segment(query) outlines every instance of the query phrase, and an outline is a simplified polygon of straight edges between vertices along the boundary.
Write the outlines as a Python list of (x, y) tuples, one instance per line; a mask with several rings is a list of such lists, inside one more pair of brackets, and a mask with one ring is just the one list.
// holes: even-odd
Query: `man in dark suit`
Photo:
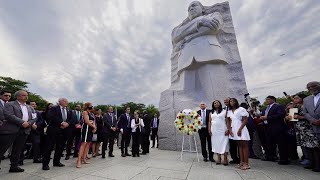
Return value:
[(43, 128), (45, 125), (45, 123), (43, 119), (41, 113), (43, 112), (36, 110), (37, 106), (36, 102), (30, 102), (30, 106), (32, 107), (33, 111), (33, 116), (36, 117), (36, 127), (32, 127), (31, 136), (32, 145), (33, 157), (33, 162), (36, 163), (41, 163), (42, 161), (41, 155), (40, 152), (40, 136), (43, 130)]
[(130, 107), (126, 107), (126, 112), (120, 116), (118, 124), (118, 128), (119, 128), (121, 135), (122, 133), (121, 144), (121, 155), (122, 157), (131, 156), (128, 152), (128, 148), (130, 143), (131, 137), (131, 122), (130, 111)]
[(71, 133), (71, 128), (70, 130), (69, 126), (74, 126), (74, 124), (72, 120), (72, 111), (67, 108), (68, 102), (69, 101), (65, 98), (60, 98), (59, 100), (59, 104), (51, 108), (48, 113), (49, 124), (47, 130), (47, 141), (46, 148), (47, 148), (44, 153), (43, 161), (43, 165), (42, 169), (45, 170), (50, 170), (49, 166), (51, 153), (55, 145), (55, 150), (53, 162), (53, 166), (61, 167), (65, 166), (60, 161), (63, 150), (66, 142)]
[(159, 123), (159, 119), (157, 114), (155, 112), (154, 117), (151, 121), (151, 138), (153, 145), (152, 143), (152, 148), (156, 147), (155, 146), (155, 142), (157, 138), (157, 147), (158, 149), (159, 142), (158, 133)]
[(75, 148), (74, 149), (74, 153), (73, 157), (78, 157), (78, 150), (77, 146), (80, 140), (81, 136), (81, 127), (82, 127), (80, 123), (82, 119), (81, 105), (79, 104), (77, 104), (75, 109), (76, 110), (72, 111), (72, 120), (75, 125), (71, 127), (70, 125), (70, 128), (71, 134), (68, 140), (67, 139), (66, 155), (65, 160), (70, 160), (71, 150), (74, 143)]
[[(315, 136), (317, 136), (319, 142), (320, 140), (320, 82), (315, 81), (307, 83), (307, 87), (308, 91), (312, 94), (304, 99), (304, 103), (303, 107), (304, 112), (304, 116), (312, 125)], [(320, 172), (320, 147), (315, 147), (317, 148), (312, 148), (312, 163), (310, 167), (308, 168), (312, 168), (312, 171), (319, 172)]]
[(211, 138), (208, 131), (209, 118), (210, 110), (207, 110), (206, 108), (206, 104), (203, 102), (201, 102), (200, 105), (200, 110), (196, 112), (201, 116), (202, 122), (203, 124), (201, 130), (200, 128), (199, 133), (201, 144), (202, 154), (205, 162), (207, 162), (208, 160), (207, 144), (208, 144), (209, 158), (210, 162), (214, 162), (212, 149), (211, 142)]
[(23, 172), (24, 170), (18, 166), (20, 155), (23, 150), (25, 142), (31, 130), (31, 126), (36, 127), (34, 118), (32, 116), (32, 110), (30, 106), (26, 104), (28, 97), (28, 93), (23, 90), (18, 90), (15, 94), (16, 101), (6, 103), (3, 110), (5, 115), (5, 119), (0, 129), (0, 151), (1, 157), (5, 151), (9, 148), (12, 143), (13, 147), (10, 159), (11, 165), (9, 172)]
[(273, 161), (277, 158), (276, 151), (276, 145), (278, 145), (280, 160), (277, 164), (284, 165), (290, 164), (288, 157), (288, 153), (286, 135), (287, 127), (285, 123), (284, 119), (286, 115), (285, 107), (282, 105), (276, 103), (276, 98), (273, 96), (268, 96), (266, 99), (266, 103), (268, 106), (260, 118), (262, 120), (267, 124), (267, 146), (266, 157), (262, 160)]
[(116, 117), (113, 112), (113, 108), (109, 106), (108, 111), (103, 117), (103, 121), (104, 125), (103, 131), (104, 137), (102, 149), (102, 158), (105, 158), (105, 154), (106, 146), (109, 142), (109, 157), (114, 157), (113, 152), (114, 141), (116, 137), (117, 123)]
[(142, 132), (142, 139), (141, 143), (142, 147), (142, 155), (147, 155), (145, 154), (149, 153), (150, 143), (150, 139), (151, 125), (151, 121), (150, 117), (147, 112), (148, 111), (144, 110), (142, 116), (142, 118), (144, 122), (144, 132)]

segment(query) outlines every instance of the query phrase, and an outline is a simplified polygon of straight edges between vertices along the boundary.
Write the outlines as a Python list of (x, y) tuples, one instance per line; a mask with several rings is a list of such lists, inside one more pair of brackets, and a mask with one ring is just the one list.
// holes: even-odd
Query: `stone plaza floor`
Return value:
[(84, 165), (79, 169), (76, 168), (76, 159), (72, 158), (66, 162), (62, 157), (62, 161), (66, 166), (62, 168), (56, 167), (52, 167), (52, 160), (50, 163), (50, 171), (43, 171), (40, 164), (33, 164), (31, 159), (25, 160), (24, 167), (25, 173), (9, 173), (9, 160), (7, 159), (1, 162), (0, 180), (11, 180), (30, 179), (38, 180), (42, 179), (65, 180), (73, 179), (86, 180), (101, 180), (105, 179), (128, 180), (177, 180), (181, 179), (196, 180), (271, 180), (320, 180), (320, 173), (316, 173), (305, 169), (296, 163), (286, 166), (281, 166), (276, 163), (250, 159), (251, 169), (244, 171), (236, 169), (233, 165), (225, 166), (203, 161), (200, 153), (200, 162), (197, 161), (196, 154), (185, 153), (182, 162), (180, 158), (180, 152), (168, 151), (160, 150), (152, 148), (150, 154), (146, 155), (142, 155), (138, 158), (128, 157), (124, 158), (120, 156), (120, 150), (116, 149), (114, 153), (116, 157), (103, 159), (99, 156), (90, 160), (91, 164)]

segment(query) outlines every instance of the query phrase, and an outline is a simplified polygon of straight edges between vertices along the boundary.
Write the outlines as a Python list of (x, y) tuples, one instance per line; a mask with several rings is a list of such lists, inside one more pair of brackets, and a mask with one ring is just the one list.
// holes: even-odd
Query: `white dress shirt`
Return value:
[(144, 127), (144, 124), (143, 119), (139, 118), (139, 121), (140, 125), (138, 126), (136, 126), (135, 121), (135, 119), (133, 119), (131, 120), (131, 124), (132, 132), (136, 132), (136, 128), (139, 127), (140, 129), (140, 133), (141, 131), (141, 127)]
[(0, 101), (2, 104), (4, 108), (5, 103), (1, 98)]
[(23, 103), (18, 102), (20, 106), (22, 111), (22, 116), (23, 114), (22, 119), (24, 121), (28, 121), (29, 117), (27, 105), (26, 103), (21, 104)]
[(320, 93), (318, 93), (318, 94), (314, 96), (314, 106), (316, 107), (317, 104), (320, 98)]

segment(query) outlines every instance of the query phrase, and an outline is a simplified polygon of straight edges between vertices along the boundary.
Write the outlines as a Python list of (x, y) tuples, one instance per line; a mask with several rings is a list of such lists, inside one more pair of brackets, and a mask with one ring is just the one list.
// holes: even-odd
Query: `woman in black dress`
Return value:
[(97, 130), (94, 135), (96, 137), (92, 142), (92, 156), (94, 157), (99, 156), (99, 152), (100, 144), (101, 143), (103, 139), (102, 135), (103, 123), (102, 118), (103, 120), (102, 111), (101, 109), (96, 109), (95, 114), (95, 121), (97, 129)]
[(95, 133), (97, 128), (96, 127), (95, 123), (94, 110), (92, 104), (89, 102), (88, 102), (84, 104), (82, 115), (83, 115), (84, 122), (82, 126), (81, 133), (81, 145), (77, 162), (77, 166), (75, 167), (79, 168), (81, 167), (81, 163), (86, 164), (88, 164), (88, 162), (86, 162), (86, 157), (88, 153), (91, 142), (92, 141), (93, 133)]
[(138, 111), (135, 111), (134, 114), (134, 119), (131, 120), (132, 136), (132, 156), (135, 157), (139, 157), (139, 148), (141, 141), (140, 143), (142, 129), (144, 126), (144, 124), (143, 119), (139, 118), (139, 114)]

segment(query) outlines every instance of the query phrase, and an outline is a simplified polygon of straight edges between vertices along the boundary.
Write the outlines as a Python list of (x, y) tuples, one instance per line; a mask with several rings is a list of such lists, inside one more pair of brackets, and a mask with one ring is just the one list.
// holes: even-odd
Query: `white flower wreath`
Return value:
[[(193, 111), (189, 109), (185, 109), (177, 114), (175, 122), (175, 125), (179, 132), (183, 134), (185, 133), (188, 135), (193, 135), (193, 134), (198, 132), (199, 128), (200, 130), (202, 126), (201, 116), (195, 111)], [(185, 120), (187, 120), (191, 123), (187, 124), (185, 123)]]

